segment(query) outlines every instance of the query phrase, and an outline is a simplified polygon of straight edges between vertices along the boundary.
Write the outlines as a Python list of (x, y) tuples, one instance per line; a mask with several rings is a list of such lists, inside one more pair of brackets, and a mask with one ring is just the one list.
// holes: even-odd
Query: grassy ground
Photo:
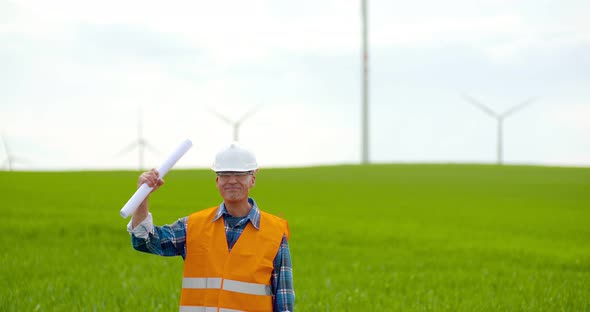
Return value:
[[(294, 265), (297, 311), (590, 311), (590, 168), (563, 168), (461, 165), (372, 165), (262, 170), (252, 194), (262, 209), (289, 219), (292, 236), (290, 242)], [(177, 311), (183, 259), (158, 257), (133, 251), (125, 227), (127, 222), (117, 213), (134, 190), (138, 172), (84, 172), (52, 173), (0, 172), (0, 223), (3, 233), (0, 239), (0, 311)], [(218, 204), (221, 200), (214, 186), (213, 172), (173, 170), (166, 178), (167, 184), (151, 197), (151, 207), (157, 224), (169, 223), (193, 211)]]

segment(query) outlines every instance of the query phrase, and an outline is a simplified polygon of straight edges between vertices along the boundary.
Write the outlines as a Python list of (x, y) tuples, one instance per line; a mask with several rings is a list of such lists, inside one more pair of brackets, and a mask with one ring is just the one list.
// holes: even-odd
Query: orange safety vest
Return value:
[(223, 218), (212, 222), (216, 214), (218, 207), (212, 207), (190, 215), (187, 222), (186, 247), (186, 255), (184, 265), (184, 272), (180, 302), (180, 312), (239, 311), (273, 311), (270, 281), (274, 266), (273, 262), (280, 247), (283, 235), (289, 236), (288, 224), (285, 220), (270, 214), (261, 211), (259, 231), (249, 222), (230, 252), (228, 248)]

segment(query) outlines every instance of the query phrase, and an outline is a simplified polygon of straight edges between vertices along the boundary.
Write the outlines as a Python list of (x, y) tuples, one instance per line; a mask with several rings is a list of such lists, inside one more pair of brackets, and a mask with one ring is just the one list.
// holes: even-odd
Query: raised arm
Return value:
[[(138, 181), (138, 189), (142, 184), (146, 183), (153, 188), (152, 193), (164, 184), (164, 180), (160, 179), (158, 171), (155, 169), (150, 169), (152, 170), (143, 173), (139, 176)], [(132, 220), (132, 228), (134, 228), (147, 218), (149, 212), (148, 209), (148, 205), (149, 195), (140, 205), (136, 210), (133, 215)]]

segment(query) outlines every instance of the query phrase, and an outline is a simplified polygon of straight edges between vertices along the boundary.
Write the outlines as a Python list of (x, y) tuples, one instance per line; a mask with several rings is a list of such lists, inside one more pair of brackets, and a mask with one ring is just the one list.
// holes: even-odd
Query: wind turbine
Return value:
[(504, 119), (518, 111), (531, 104), (535, 99), (531, 98), (519, 104), (514, 106), (503, 113), (499, 114), (492, 110), (475, 99), (467, 95), (463, 97), (473, 105), (484, 112), (497, 120), (497, 131), (498, 135), (497, 144), (497, 162), (500, 166), (503, 162), (503, 123)]
[(1, 136), (2, 138), (3, 145), (6, 155), (6, 160), (2, 163), (2, 167), (7, 166), (8, 171), (12, 171), (13, 167), (14, 162), (15, 163), (22, 162), (20, 163), (26, 162), (26, 160), (21, 158), (14, 157), (10, 152), (6, 138), (6, 137), (3, 132)]
[(233, 141), (238, 142), (239, 136), (239, 129), (242, 123), (248, 118), (261, 109), (261, 106), (258, 107), (253, 109), (243, 115), (242, 117), (235, 121), (213, 110), (210, 110), (211, 113), (217, 116), (217, 117), (233, 127)]
[(137, 133), (137, 140), (131, 143), (116, 155), (122, 155), (127, 153), (136, 148), (138, 149), (139, 170), (142, 170), (144, 167), (144, 152), (145, 148), (149, 149), (155, 153), (159, 152), (143, 137), (142, 114), (141, 107), (139, 113)]

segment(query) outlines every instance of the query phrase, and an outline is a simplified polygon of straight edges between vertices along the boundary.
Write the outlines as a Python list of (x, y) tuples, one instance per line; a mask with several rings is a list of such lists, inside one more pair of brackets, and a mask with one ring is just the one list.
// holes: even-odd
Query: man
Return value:
[[(224, 201), (218, 206), (199, 211), (181, 219), (170, 225), (154, 226), (147, 199), (138, 207), (127, 227), (132, 239), (133, 247), (139, 251), (165, 256), (182, 256), (184, 260), (184, 272), (180, 302), (180, 311), (282, 311), (293, 311), (294, 297), (290, 252), (288, 245), (289, 229), (285, 220), (260, 210), (254, 200), (248, 196), (250, 190), (255, 184), (258, 167), (254, 154), (235, 143), (217, 153), (212, 169), (217, 173), (216, 186)], [(153, 169), (140, 175), (138, 185), (147, 184), (156, 190), (165, 182), (158, 177), (158, 172)]]

